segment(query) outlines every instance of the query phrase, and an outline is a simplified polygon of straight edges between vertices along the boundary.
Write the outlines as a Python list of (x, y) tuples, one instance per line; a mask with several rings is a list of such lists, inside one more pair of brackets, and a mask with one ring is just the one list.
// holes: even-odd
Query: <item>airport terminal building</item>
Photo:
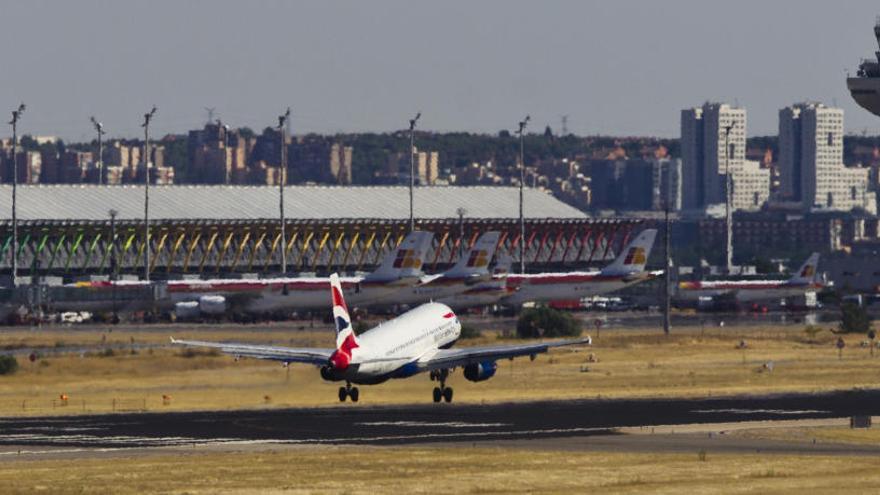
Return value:
[[(118, 274), (142, 275), (146, 248), (150, 250), (150, 277), (158, 279), (188, 276), (256, 276), (279, 272), (281, 265), (281, 240), (278, 187), (241, 186), (155, 186), (150, 188), (150, 240), (144, 243), (144, 186), (50, 185), (20, 185), (16, 194), (19, 235), (19, 277), (54, 275), (72, 278), (110, 274), (115, 268)], [(519, 224), (519, 189), (511, 187), (417, 187), (414, 194), (416, 228), (434, 232), (434, 250), (426, 261), (426, 272), (442, 269), (457, 260), (460, 244), (471, 245), (483, 231), (501, 230), (500, 251), (519, 263), (519, 244), (524, 241), (527, 270), (570, 269), (598, 265), (611, 258), (641, 222), (635, 219), (594, 219), (537, 188), (524, 190), (525, 240), (521, 239)], [(363, 271), (372, 269), (384, 255), (398, 243), (409, 229), (409, 193), (406, 187), (287, 186), (284, 193), (285, 211), (286, 256), (289, 274)], [(11, 185), (0, 186), (1, 235), (0, 272), (11, 275), (12, 253)]]

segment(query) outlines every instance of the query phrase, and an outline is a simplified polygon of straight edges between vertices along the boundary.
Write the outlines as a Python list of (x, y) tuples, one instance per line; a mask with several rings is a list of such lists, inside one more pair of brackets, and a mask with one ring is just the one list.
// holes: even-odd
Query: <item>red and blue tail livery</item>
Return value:
[(359, 347), (359, 346), (351, 324), (351, 319), (343, 296), (342, 289), (338, 274), (334, 273), (330, 277), (331, 293), (333, 306), (332, 310), (336, 328), (336, 351), (331, 355), (330, 361), (336, 369), (343, 369), (347, 368), (352, 359), (353, 350)]

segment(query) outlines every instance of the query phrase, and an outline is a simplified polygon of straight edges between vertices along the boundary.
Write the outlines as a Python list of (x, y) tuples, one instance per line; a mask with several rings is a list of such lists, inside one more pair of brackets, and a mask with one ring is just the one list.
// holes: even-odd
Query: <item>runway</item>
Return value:
[(60, 447), (109, 448), (176, 446), (211, 444), (358, 444), (393, 445), (541, 439), (613, 434), (617, 428), (775, 420), (843, 418), (855, 415), (880, 415), (880, 390), (698, 399), (579, 400), (505, 403), (488, 405), (440, 404), (394, 406), (371, 406), (364, 404), (346, 404), (335, 407), (176, 413), (118, 413), (105, 415), (0, 419), (0, 445)]

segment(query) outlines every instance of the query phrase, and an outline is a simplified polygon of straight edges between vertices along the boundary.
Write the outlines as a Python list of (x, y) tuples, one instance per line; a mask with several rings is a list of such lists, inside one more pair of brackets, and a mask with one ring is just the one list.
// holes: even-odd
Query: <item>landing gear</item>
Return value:
[(359, 396), (359, 388), (351, 386), (350, 382), (346, 382), (346, 387), (340, 387), (338, 392), (339, 402), (344, 402), (348, 396), (352, 402), (358, 402)]
[(438, 404), (441, 400), (445, 400), (445, 402), (450, 403), (453, 397), (453, 388), (445, 386), (445, 381), (449, 374), (449, 369), (434, 370), (430, 374), (430, 379), (433, 381), (439, 381), (441, 386), (433, 388), (433, 401)]

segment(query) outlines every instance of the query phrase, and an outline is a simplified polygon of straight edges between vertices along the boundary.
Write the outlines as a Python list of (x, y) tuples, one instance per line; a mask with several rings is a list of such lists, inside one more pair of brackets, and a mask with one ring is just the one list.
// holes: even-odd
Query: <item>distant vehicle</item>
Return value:
[(459, 319), (448, 306), (438, 303), (428, 303), (420, 306), (359, 335), (354, 334), (340, 278), (334, 273), (329, 280), (333, 315), (336, 326), (336, 348), (297, 348), (171, 339), (173, 344), (188, 346), (215, 348), (234, 356), (274, 360), (286, 363), (306, 363), (319, 367), (321, 377), (327, 381), (345, 382), (345, 386), (338, 388), (338, 399), (344, 402), (348, 397), (355, 403), (359, 398), (358, 385), (374, 385), (396, 378), (406, 378), (428, 371), (432, 380), (440, 382), (433, 390), (433, 402), (452, 402), (453, 388), (445, 386), (451, 370), (462, 366), (465, 379), (475, 382), (487, 380), (497, 372), (496, 360), (527, 356), (533, 357), (553, 347), (590, 344), (590, 338), (531, 344), (475, 347), (458, 349), (450, 349), (460, 335), (461, 327)]
[(787, 280), (727, 280), (680, 282), (676, 298), (681, 301), (697, 301), (702, 305), (721, 300), (742, 303), (777, 301), (790, 297), (803, 296), (808, 292), (817, 292), (826, 286), (817, 279), (817, 269), (819, 258), (819, 253), (813, 253), (799, 269), (794, 276)]
[(528, 302), (545, 302), (570, 300), (609, 293), (662, 275), (663, 271), (644, 271), (657, 233), (656, 229), (645, 229), (622, 250), (620, 255), (609, 265), (600, 271), (532, 274), (512, 274), (507, 276), (508, 295), (501, 299), (502, 304), (519, 307)]

